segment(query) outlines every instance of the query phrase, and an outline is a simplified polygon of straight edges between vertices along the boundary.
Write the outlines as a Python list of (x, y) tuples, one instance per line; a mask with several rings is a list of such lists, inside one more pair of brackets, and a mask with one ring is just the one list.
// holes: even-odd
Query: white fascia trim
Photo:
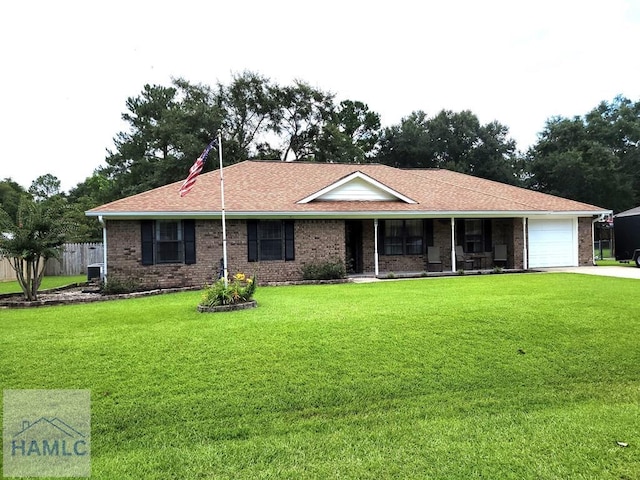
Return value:
[(297, 204), (306, 204), (357, 178), (361, 179), (366, 182), (379, 189), (380, 189), (402, 201), (409, 204), (416, 204), (417, 202), (388, 187), (369, 176), (359, 171), (356, 171), (319, 191), (298, 201)]
[[(225, 211), (226, 219), (267, 218), (307, 219), (316, 218), (339, 219), (395, 218), (399, 217), (406, 218), (516, 218), (524, 217), (534, 218), (548, 218), (593, 217), (603, 214), (610, 214), (609, 210), (601, 211), (560, 211), (556, 212), (526, 211), (437, 211), (347, 211), (283, 211), (275, 212), (237, 211), (233, 212)], [(217, 219), (221, 218), (221, 211), (177, 212), (88, 212), (84, 215), (96, 217), (102, 217), (106, 220), (129, 220), (150, 218), (155, 219), (179, 219), (188, 218)]]

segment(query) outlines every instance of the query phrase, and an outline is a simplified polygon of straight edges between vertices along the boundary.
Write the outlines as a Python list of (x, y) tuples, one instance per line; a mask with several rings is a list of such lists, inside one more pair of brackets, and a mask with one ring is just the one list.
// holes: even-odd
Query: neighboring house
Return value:
[[(432, 271), (456, 271), (462, 268), (490, 269), (499, 262), (495, 252), (507, 253), (499, 265), (512, 269), (588, 265), (593, 264), (593, 222), (612, 211), (591, 205), (445, 170), (433, 169), (400, 169), (376, 164), (337, 164), (269, 161), (247, 161), (224, 168), (224, 192), (229, 272), (256, 273), (260, 282), (300, 280), (301, 268), (308, 263), (344, 260), (352, 273), (377, 274)], [(221, 187), (219, 170), (200, 175), (193, 190), (182, 198), (178, 193), (181, 182), (158, 188), (89, 210), (86, 215), (97, 217), (103, 222), (106, 270), (107, 277), (134, 278), (146, 286), (179, 286), (200, 285), (217, 279), (222, 256)]]

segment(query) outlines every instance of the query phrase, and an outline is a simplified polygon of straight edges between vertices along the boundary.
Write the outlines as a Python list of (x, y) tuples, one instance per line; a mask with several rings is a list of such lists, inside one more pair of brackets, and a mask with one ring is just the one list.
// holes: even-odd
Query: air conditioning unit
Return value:
[(87, 270), (87, 280), (90, 281), (97, 280), (102, 281), (104, 276), (104, 263), (96, 263), (88, 265)]

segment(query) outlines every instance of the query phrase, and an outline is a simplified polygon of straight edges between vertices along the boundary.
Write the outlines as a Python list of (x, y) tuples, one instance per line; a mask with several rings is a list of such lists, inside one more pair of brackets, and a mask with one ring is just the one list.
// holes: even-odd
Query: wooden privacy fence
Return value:
[[(48, 260), (45, 266), (45, 275), (50, 276), (73, 275), (86, 275), (88, 265), (103, 262), (103, 247), (102, 243), (66, 243), (60, 260), (54, 259)], [(11, 280), (16, 280), (15, 272), (11, 266), (9, 260), (5, 258), (0, 258), (0, 281)]]
[(86, 275), (88, 265), (103, 262), (103, 247), (102, 243), (68, 243), (64, 245), (64, 250), (59, 260), (55, 259), (48, 260), (45, 269), (45, 276), (74, 275)]
[(11, 266), (10, 261), (5, 258), (0, 258), (0, 281), (9, 280), (15, 280), (16, 276), (15, 277), (15, 272)]

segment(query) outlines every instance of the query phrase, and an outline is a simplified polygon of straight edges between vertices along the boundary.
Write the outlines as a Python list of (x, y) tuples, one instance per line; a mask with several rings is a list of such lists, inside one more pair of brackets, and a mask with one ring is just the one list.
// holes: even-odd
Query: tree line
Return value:
[[(619, 212), (640, 204), (640, 103), (620, 96), (610, 101), (603, 101), (587, 114), (571, 118), (555, 117), (548, 119), (535, 144), (525, 152), (520, 152), (507, 127), (497, 121), (482, 124), (473, 112), (443, 110), (432, 116), (421, 110), (412, 112), (395, 125), (382, 128), (380, 115), (358, 100), (336, 101), (334, 94), (297, 80), (288, 85), (280, 85), (258, 73), (244, 72), (233, 76), (229, 83), (212, 86), (192, 83), (182, 78), (172, 80), (171, 85), (145, 85), (139, 95), (126, 99), (123, 117), (129, 128), (115, 135), (113, 148), (92, 175), (66, 193), (60, 191), (60, 181), (51, 174), (41, 175), (27, 191), (10, 179), (0, 180), (0, 206), (15, 222), (21, 199), (35, 202), (65, 219), (71, 228), (69, 241), (100, 241), (101, 230), (97, 220), (84, 217), (84, 211), (98, 205), (183, 179), (195, 159), (220, 130), (222, 134), (225, 166), (248, 159), (273, 159), (288, 161), (379, 163), (402, 168), (443, 168), (593, 204)], [(205, 171), (217, 168), (218, 162), (205, 163)]]

